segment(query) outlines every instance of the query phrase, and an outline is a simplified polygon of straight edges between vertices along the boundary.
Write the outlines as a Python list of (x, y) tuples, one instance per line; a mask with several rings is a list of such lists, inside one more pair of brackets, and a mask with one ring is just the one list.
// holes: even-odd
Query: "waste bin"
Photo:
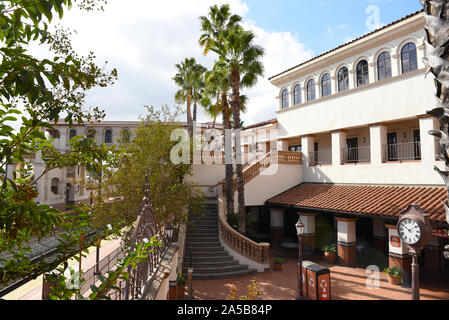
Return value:
[(308, 261), (303, 261), (303, 286), (304, 296), (311, 300), (331, 300), (331, 281), (330, 270), (327, 268), (312, 262)]

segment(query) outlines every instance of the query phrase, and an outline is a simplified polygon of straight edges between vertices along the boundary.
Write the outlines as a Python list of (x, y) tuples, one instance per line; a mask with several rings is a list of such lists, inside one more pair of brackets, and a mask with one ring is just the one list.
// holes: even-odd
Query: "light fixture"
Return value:
[(172, 238), (172, 237), (174, 229), (174, 228), (170, 221), (166, 226), (165, 229), (165, 231), (170, 241)]
[(304, 225), (300, 218), (299, 218), (298, 222), (296, 224), (297, 235), (300, 236), (304, 234)]

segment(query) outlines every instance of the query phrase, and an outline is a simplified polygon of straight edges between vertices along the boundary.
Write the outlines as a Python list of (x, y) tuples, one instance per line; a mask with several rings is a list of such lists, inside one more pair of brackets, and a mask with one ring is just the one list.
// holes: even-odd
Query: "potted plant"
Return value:
[(285, 263), (286, 260), (285, 259), (280, 257), (276, 257), (274, 260), (274, 270), (281, 271), (282, 269), (282, 264)]
[(330, 245), (326, 245), (321, 249), (324, 251), (325, 255), (326, 262), (330, 264), (334, 264), (336, 259), (336, 245), (334, 244), (328, 244)]
[(388, 280), (390, 284), (398, 285), (402, 283), (403, 271), (403, 270), (397, 267), (392, 267), (394, 268), (385, 268), (384, 271), (388, 276)]
[(180, 273), (179, 273), (177, 278), (176, 297), (177, 300), (183, 299), (185, 296), (185, 288), (187, 281), (187, 275), (183, 275)]

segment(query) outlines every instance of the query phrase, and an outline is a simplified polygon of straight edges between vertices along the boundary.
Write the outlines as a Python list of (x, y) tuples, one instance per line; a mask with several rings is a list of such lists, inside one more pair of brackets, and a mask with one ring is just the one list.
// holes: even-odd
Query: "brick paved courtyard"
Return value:
[[(295, 270), (297, 263), (296, 259), (290, 257), (283, 266), (283, 271), (274, 271), (231, 279), (219, 280), (197, 280), (193, 282), (195, 298), (199, 300), (227, 300), (229, 295), (231, 285), (235, 285), (238, 289), (238, 296), (246, 294), (246, 288), (252, 280), (256, 280), (261, 295), (256, 300), (294, 300), (296, 297), (296, 289), (297, 283)], [(330, 267), (332, 279), (332, 300), (411, 300), (411, 289), (404, 285), (398, 286), (389, 284), (386, 275), (381, 272), (380, 289), (368, 289), (366, 286), (367, 275), (364, 269), (335, 266), (330, 266), (321, 261), (313, 261), (322, 265)], [(422, 300), (449, 300), (449, 275), (445, 274), (434, 274), (423, 277), (421, 288), (421, 296)]]

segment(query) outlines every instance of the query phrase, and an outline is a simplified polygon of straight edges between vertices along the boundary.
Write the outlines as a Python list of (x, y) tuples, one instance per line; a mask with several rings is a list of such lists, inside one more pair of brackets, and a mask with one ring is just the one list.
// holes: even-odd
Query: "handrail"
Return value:
[[(228, 224), (226, 217), (225, 201), (226, 193), (226, 182), (224, 181), (217, 186), (217, 197), (219, 216), (219, 231), (221, 239), (234, 251), (252, 261), (266, 266), (270, 264), (269, 253), (270, 244), (266, 243), (257, 243), (249, 239), (237, 231)], [(244, 170), (243, 175), (245, 185), (259, 175), (262, 169), (270, 167), (272, 163), (294, 165), (302, 165), (302, 153), (283, 151), (272, 151), (263, 156), (255, 163)], [(234, 185), (236, 189), (236, 183)]]
[(220, 238), (234, 251), (250, 260), (260, 264), (268, 266), (270, 262), (269, 257), (269, 252), (270, 244), (266, 243), (257, 243), (249, 239), (231, 227), (226, 220), (226, 216), (224, 190), (224, 184), (221, 184), (217, 189), (217, 194), (219, 218), (219, 230)]

